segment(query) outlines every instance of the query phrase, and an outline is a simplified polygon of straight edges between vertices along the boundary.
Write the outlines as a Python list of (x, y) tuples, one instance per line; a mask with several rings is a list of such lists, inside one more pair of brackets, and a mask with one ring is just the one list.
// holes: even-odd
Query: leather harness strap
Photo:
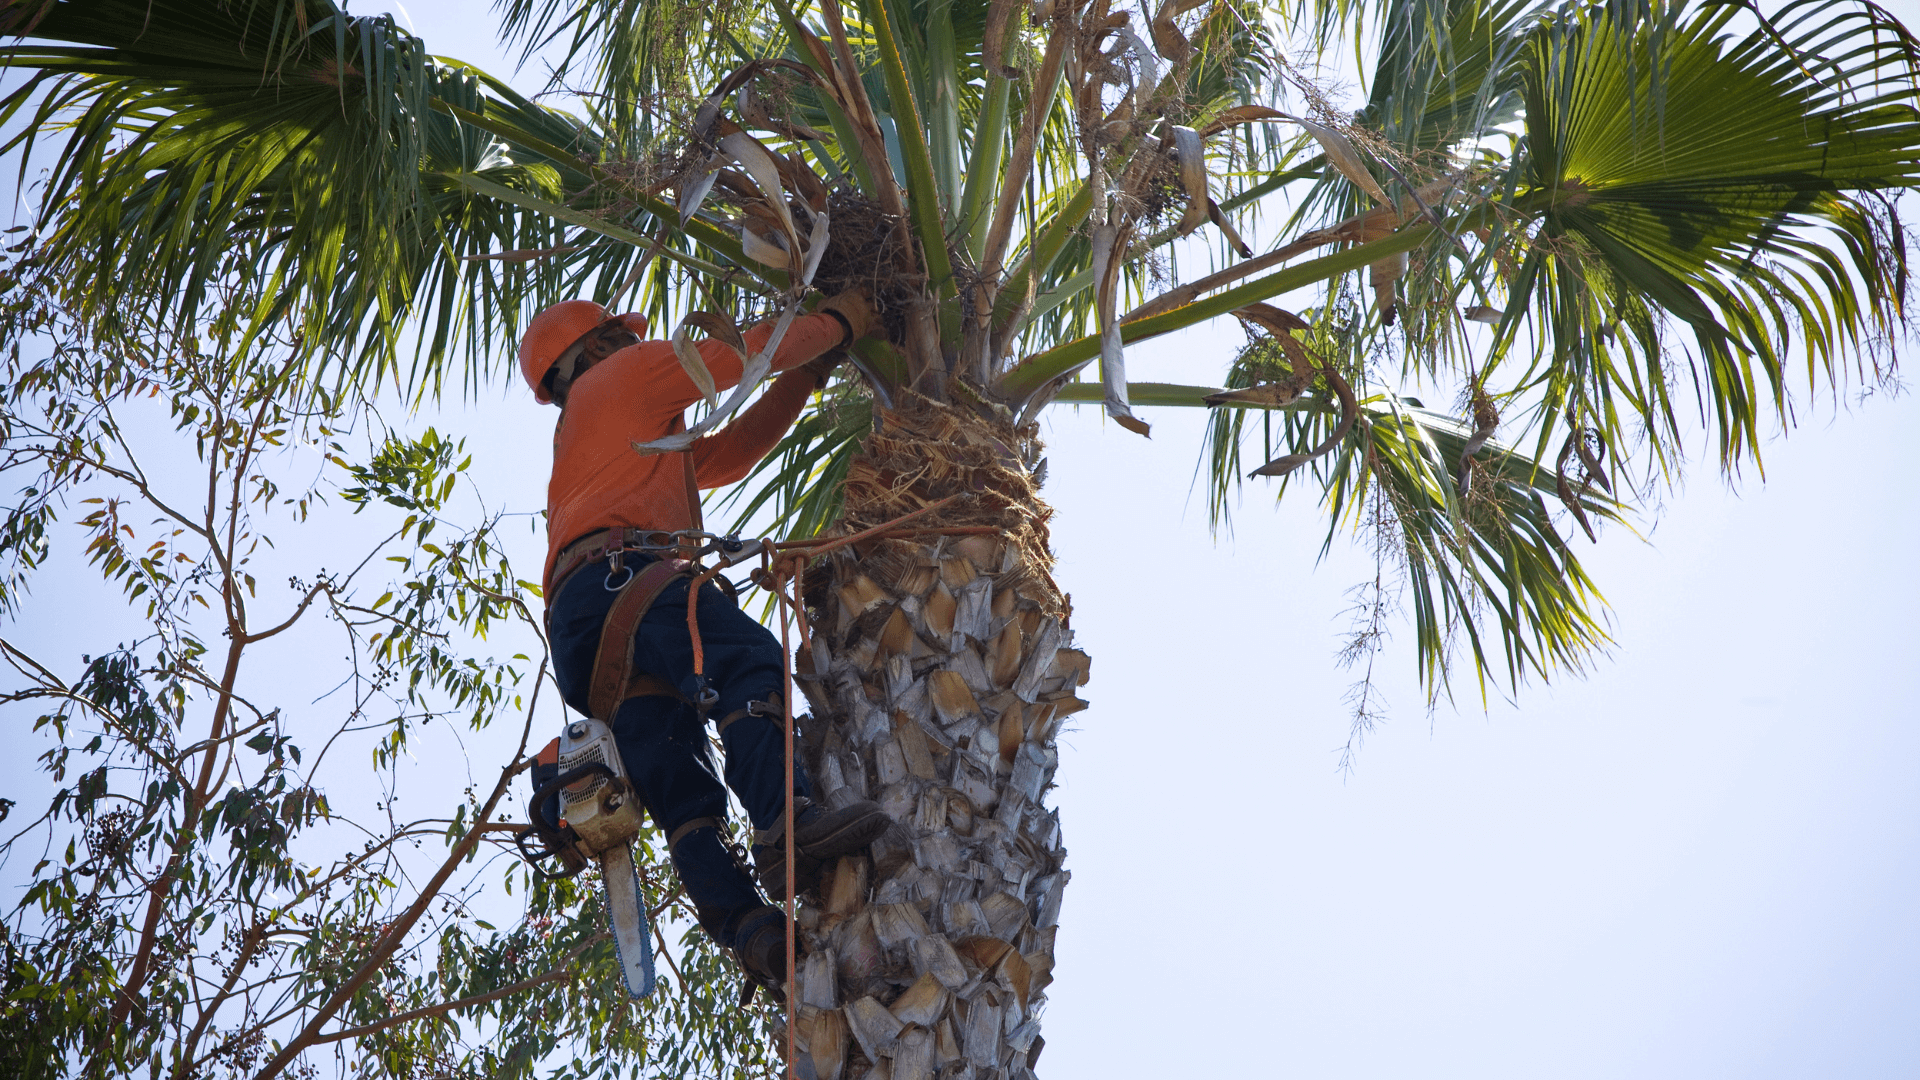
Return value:
[(675, 580), (691, 576), (692, 564), (678, 558), (652, 561), (636, 572), (621, 589), (603, 623), (589, 688), (588, 700), (590, 715), (609, 723), (623, 700), (633, 695), (628, 691), (635, 681), (633, 667), (633, 642), (635, 632), (648, 609), (666, 587)]
[(739, 720), (750, 716), (773, 717), (782, 717), (784, 713), (784, 697), (778, 692), (774, 692), (764, 701), (751, 701), (745, 707), (732, 711), (718, 721), (715, 726), (715, 737), (722, 735), (728, 726)]
[(684, 704), (692, 704), (691, 700), (676, 687), (659, 677), (645, 672), (635, 672), (629, 680), (623, 700), (640, 697), (657, 696), (671, 697)]
[(722, 828), (723, 822), (717, 817), (700, 817), (689, 820), (674, 830), (668, 837), (667, 846), (670, 854), (684, 837), (696, 830), (705, 827)]
[(639, 549), (660, 550), (671, 534), (660, 530), (645, 530), (633, 528), (607, 528), (589, 532), (568, 543), (555, 557), (551, 578), (551, 592), (557, 595), (573, 572), (588, 563), (604, 559), (614, 552)]

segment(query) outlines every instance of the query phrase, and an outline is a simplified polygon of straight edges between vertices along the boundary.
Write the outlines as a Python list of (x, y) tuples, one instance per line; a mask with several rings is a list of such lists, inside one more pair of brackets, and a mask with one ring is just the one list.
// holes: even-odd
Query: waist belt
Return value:
[[(686, 532), (632, 528), (608, 528), (589, 533), (565, 545), (555, 557), (549, 596), (557, 596), (573, 573), (604, 559), (609, 562), (609, 588), (614, 575), (624, 570), (628, 576), (603, 622), (589, 685), (589, 713), (597, 719), (610, 723), (621, 702), (636, 696), (668, 696), (688, 704), (693, 704), (679, 688), (650, 673), (633, 671), (632, 654), (634, 634), (650, 607), (671, 582), (696, 575), (700, 567), (689, 559), (665, 557), (688, 542)], [(733, 602), (738, 603), (732, 583), (722, 576), (712, 579)], [(625, 554), (635, 552), (648, 560), (641, 570), (625, 565)]]
[(565, 545), (555, 557), (550, 579), (552, 595), (557, 595), (569, 575), (583, 565), (620, 553), (634, 551), (664, 556), (682, 545), (683, 541), (675, 532), (634, 528), (607, 528), (588, 533)]

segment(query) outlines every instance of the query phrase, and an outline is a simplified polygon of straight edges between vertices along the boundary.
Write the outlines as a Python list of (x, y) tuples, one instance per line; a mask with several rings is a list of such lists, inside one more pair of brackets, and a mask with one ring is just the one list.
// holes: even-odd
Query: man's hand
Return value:
[(863, 288), (856, 287), (841, 292), (823, 302), (818, 310), (823, 313), (835, 314), (844, 322), (848, 335), (838, 346), (844, 349), (858, 339), (871, 335), (878, 327), (878, 320), (869, 292)]

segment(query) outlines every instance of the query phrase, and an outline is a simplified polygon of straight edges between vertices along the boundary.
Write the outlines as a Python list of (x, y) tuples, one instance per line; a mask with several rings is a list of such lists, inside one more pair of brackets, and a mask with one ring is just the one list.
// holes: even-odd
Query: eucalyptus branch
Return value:
[[(368, 980), (378, 973), (401, 945), (406, 935), (425, 913), (457, 866), (468, 857), (484, 833), (476, 827), (463, 836), (405, 913), (395, 920), (354, 973), (327, 999), (300, 1033), (292, 1039), (256, 1075), (255, 1080), (271, 1080), (322, 1034), (321, 1030)], [(511, 765), (504, 767), (489, 798), (475, 816), (475, 826), (486, 824), (514, 777), (533, 763), (524, 755), (547, 664), (543, 658), (519, 743)]]
[(291, 614), (283, 622), (259, 633), (243, 635), (245, 642), (250, 644), (266, 640), (279, 634), (294, 625), (304, 614), (318, 593), (323, 591), (332, 592), (334, 587), (330, 581), (322, 581), (311, 586), (302, 597)]
[[(228, 975), (211, 1003), (202, 1007), (194, 1027), (190, 1031), (179, 1056), (180, 1064), (174, 1074), (177, 1080), (183, 1080), (192, 1075), (192, 1069), (200, 1063), (194, 1060), (194, 1051), (217, 1012), (231, 998), (242, 975), (251, 962), (254, 953), (266, 939), (267, 935), (259, 924), (255, 924), (242, 934), (241, 946), (232, 962)], [(254, 989), (251, 983), (247, 990)]]
[(574, 973), (570, 965), (589, 948), (611, 938), (610, 933), (603, 931), (589, 938), (568, 952), (561, 962), (545, 973), (488, 992), (413, 1010), (375, 1023), (325, 1034), (312, 1040), (314, 1046), (368, 1035), (400, 1025), (505, 998), (532, 988), (565, 979)]
[[(446, 830), (435, 828), (416, 828), (423, 822), (415, 821), (390, 833), (360, 853), (344, 860), (337, 869), (322, 877), (310, 880), (304, 888), (287, 902), (286, 907), (291, 907), (304, 902), (325, 887), (343, 878), (392, 846), (402, 840), (416, 836), (443, 836)], [(360, 827), (371, 835), (371, 831)]]
[[(108, 1032), (123, 1026), (137, 1001), (136, 996), (148, 977), (151, 956), (157, 937), (158, 925), (175, 877), (174, 873), (192, 843), (195, 829), (207, 799), (215, 761), (220, 756), (210, 750), (206, 753), (197, 783), (190, 790), (187, 811), (177, 832), (164, 869), (149, 887), (150, 899), (129, 975), (118, 991), (112, 1011), (113, 1023)], [(230, 645), (209, 739), (217, 739), (229, 713), (234, 683), (237, 679), (243, 643), (235, 639)], [(96, 1048), (96, 1058), (106, 1049), (103, 1045)]]
[(0, 696), (0, 702), (22, 701), (42, 697), (70, 701), (83, 707), (109, 725), (164, 768), (184, 788), (188, 781), (173, 759), (157, 750), (138, 732), (124, 725), (120, 718), (94, 701), (74, 691), (50, 671), (10, 642), (0, 637), (0, 651), (18, 671), (20, 662), (30, 665), (40, 677), (52, 683), (52, 687), (24, 691)]
[[(45, 457), (74, 463), (92, 469), (133, 486), (145, 500), (171, 519), (210, 544), (214, 543), (215, 537), (197, 522), (180, 513), (155, 493), (145, 475), (129, 452), (131, 470), (112, 465), (102, 459), (57, 451), (49, 448), (40, 452)], [(116, 419), (110, 425), (116, 442), (127, 449), (118, 436), (119, 425)]]
[[(266, 714), (249, 726), (233, 729), (216, 738), (204, 739), (175, 752), (175, 760), (183, 761), (194, 754), (221, 746), (229, 747), (240, 737), (265, 728), (271, 721), (271, 714)], [(218, 790), (217, 783), (210, 790)]]
[(448, 640), (451, 635), (446, 632), (430, 630), (395, 614), (380, 611), (365, 606), (339, 602), (329, 590), (329, 605), (336, 614), (343, 612), (357, 612), (371, 617), (365, 620), (353, 621), (342, 618), (344, 624), (356, 627), (362, 627), (384, 623), (390, 624), (395, 630), (404, 630), (420, 637)]
[(229, 631), (237, 637), (245, 639), (246, 611), (245, 599), (237, 585), (236, 568), (232, 561), (237, 547), (239, 523), (244, 512), (242, 492), (257, 448), (259, 434), (272, 400), (271, 396), (263, 394), (253, 413), (244, 438), (240, 440), (238, 462), (231, 462), (225, 549), (216, 552), (216, 558), (220, 558), (223, 571), (221, 591), (228, 613)]

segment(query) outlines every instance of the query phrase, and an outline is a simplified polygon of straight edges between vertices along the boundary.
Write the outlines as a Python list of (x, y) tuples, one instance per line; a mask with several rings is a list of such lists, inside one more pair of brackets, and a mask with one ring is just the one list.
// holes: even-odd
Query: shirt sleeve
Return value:
[[(702, 397), (679, 363), (667, 341), (646, 342), (639, 346), (653, 369), (648, 372), (650, 411), (679, 412)], [(844, 333), (838, 320), (827, 314), (797, 316), (774, 353), (772, 369), (776, 374), (804, 364), (838, 345)], [(745, 359), (729, 345), (711, 338), (694, 343), (714, 380), (716, 390), (724, 392), (737, 385), (743, 373)], [(747, 330), (743, 335), (749, 353), (758, 353), (771, 335), (773, 324), (765, 321)]]
[[(693, 447), (696, 481), (700, 488), (720, 487), (744, 479), (754, 465), (773, 449), (798, 417), (815, 388), (815, 375), (810, 371), (790, 371), (778, 377), (761, 397), (718, 431), (696, 442)], [(835, 322), (835, 343), (841, 332)]]

